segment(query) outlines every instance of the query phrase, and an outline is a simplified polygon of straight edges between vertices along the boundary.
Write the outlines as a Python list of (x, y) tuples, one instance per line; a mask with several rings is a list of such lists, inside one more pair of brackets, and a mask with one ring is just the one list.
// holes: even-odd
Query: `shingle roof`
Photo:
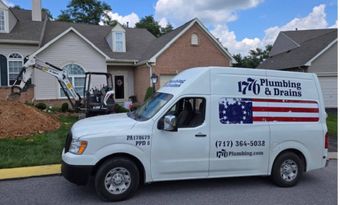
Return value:
[(196, 19), (193, 19), (188, 22), (170, 32), (154, 40), (147, 48), (143, 56), (143, 60), (149, 59), (152, 57), (166, 45), (175, 37), (182, 31), (191, 23)]
[(129, 28), (125, 28), (126, 32), (126, 52), (122, 53), (114, 52), (113, 53), (110, 47), (106, 40), (106, 36), (112, 31), (112, 27), (108, 26), (104, 26), (94, 25), (79, 23), (73, 23), (54, 21), (50, 21), (47, 23), (46, 30), (44, 36), (42, 46), (48, 42), (59, 35), (66, 30), (71, 27), (72, 27), (82, 34), (85, 37), (108, 56), (111, 58), (115, 59), (136, 60), (140, 60), (144, 49), (148, 46), (150, 42), (156, 39), (152, 34), (145, 29)]
[(70, 28), (73, 28), (88, 40), (96, 47), (110, 58), (116, 60), (128, 60), (142, 62), (150, 59), (169, 43), (173, 39), (192, 23), (195, 19), (188, 22), (168, 33), (162, 36), (157, 38), (145, 29), (135, 28), (125, 28), (126, 40), (126, 52), (113, 52), (106, 40), (106, 38), (111, 31), (113, 27), (78, 23), (74, 23), (55, 21), (49, 21), (49, 20), (38, 22), (31, 20), (31, 10), (11, 9), (12, 13), (17, 17), (18, 21), (16, 25), (10, 33), (0, 33), (0, 39), (9, 40), (19, 40), (34, 41), (42, 47)]
[(15, 26), (10, 33), (0, 33), (0, 39), (13, 40), (34, 41), (39, 42), (41, 34), (41, 32), (43, 28), (44, 21), (39, 22), (37, 21), (32, 21), (31, 15), (31, 11), (29, 10), (10, 8), (10, 11), (14, 14), (18, 21), (17, 22)]
[(337, 38), (337, 29), (317, 29), (313, 30), (309, 30), (287, 31), (282, 32), (292, 40), (299, 45), (295, 48), (291, 49), (271, 56), (265, 61), (258, 66), (258, 68), (271, 69), (284, 69), (300, 67), (305, 65), (308, 61), (314, 57), (332, 42)]

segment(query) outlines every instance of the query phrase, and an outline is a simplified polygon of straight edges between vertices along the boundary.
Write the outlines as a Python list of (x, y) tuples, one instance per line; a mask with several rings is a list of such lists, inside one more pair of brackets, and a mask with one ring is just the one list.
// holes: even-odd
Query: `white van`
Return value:
[(325, 167), (327, 160), (328, 143), (326, 121), (326, 114), (320, 86), (316, 75), (308, 73), (220, 67), (203, 67), (185, 70), (171, 80), (134, 112), (93, 117), (75, 122), (69, 134), (62, 155), (62, 172), (65, 178), (76, 184), (86, 184), (93, 175), (96, 190), (101, 198), (112, 201), (124, 200), (132, 195), (141, 184), (160, 181), (225, 177), (270, 175), (277, 186), (294, 186), (304, 172)]

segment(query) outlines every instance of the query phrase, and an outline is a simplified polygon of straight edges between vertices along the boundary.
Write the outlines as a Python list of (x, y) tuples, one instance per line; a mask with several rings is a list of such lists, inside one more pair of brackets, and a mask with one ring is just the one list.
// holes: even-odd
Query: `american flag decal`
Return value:
[(319, 121), (319, 109), (317, 101), (303, 100), (292, 100), (270, 99), (260, 99), (238, 98), (221, 98), (219, 102), (219, 116), (221, 124), (248, 124), (268, 122), (315, 122)]

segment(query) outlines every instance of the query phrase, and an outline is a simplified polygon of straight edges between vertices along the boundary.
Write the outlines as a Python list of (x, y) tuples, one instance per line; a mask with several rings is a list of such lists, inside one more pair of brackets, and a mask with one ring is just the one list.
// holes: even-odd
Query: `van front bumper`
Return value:
[(69, 181), (78, 185), (86, 185), (88, 182), (92, 172), (94, 166), (88, 165), (72, 165), (65, 163), (67, 162), (62, 161), (61, 168), (62, 175)]

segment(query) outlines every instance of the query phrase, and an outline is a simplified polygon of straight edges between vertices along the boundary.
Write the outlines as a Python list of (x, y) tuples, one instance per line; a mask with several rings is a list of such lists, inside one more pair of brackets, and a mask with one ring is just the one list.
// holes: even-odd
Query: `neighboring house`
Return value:
[[(118, 24), (114, 27), (52, 21), (48, 19), (46, 15), (41, 13), (41, 1), (33, 0), (33, 11), (9, 8), (0, 0), (0, 85), (0, 98), (4, 98), (8, 93), (23, 64), (23, 58), (28, 55), (32, 55), (69, 71), (69, 75), (76, 90), (81, 93), (83, 88), (84, 72), (92, 71), (103, 72), (110, 72), (113, 76), (117, 102), (126, 101), (129, 96), (136, 95), (139, 102), (143, 102), (146, 89), (151, 86), (150, 76), (154, 73), (159, 76), (158, 88), (173, 76), (185, 69), (196, 66), (231, 66), (234, 61), (232, 57), (198, 19), (193, 19), (169, 33), (157, 38), (145, 29), (127, 28)], [(53, 102), (65, 99), (56, 79), (41, 71), (36, 70), (32, 78), (33, 88), (31, 88), (32, 100), (48, 100)], [(102, 86), (98, 80), (98, 87)]]
[(314, 30), (304, 30), (286, 31), (280, 32), (269, 55), (269, 58), (259, 65), (258, 68), (267, 69), (273, 69), (293, 71), (316, 73), (319, 79), (324, 97), (325, 105), (328, 108), (337, 108), (337, 33), (337, 29), (316, 29)]

